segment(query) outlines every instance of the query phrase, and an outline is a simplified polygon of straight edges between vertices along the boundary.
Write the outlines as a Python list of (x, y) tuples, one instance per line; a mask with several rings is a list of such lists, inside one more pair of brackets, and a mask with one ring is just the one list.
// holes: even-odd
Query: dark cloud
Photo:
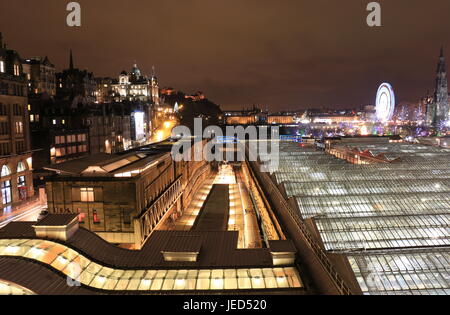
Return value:
[(379, 83), (387, 81), (392, 83), (401, 101), (416, 101), (433, 87), (434, 76), (440, 45), (444, 44), (450, 53), (450, 2), (446, 0), (409, 0), (381, 1), (383, 27), (374, 29), (365, 25), (367, 0), (282, 0), (278, 1), (260, 0), (128, 0), (80, 0), (83, 12), (81, 28), (70, 28), (65, 25), (67, 0), (17, 0), (1, 2), (0, 7), (0, 28), (9, 46), (19, 51), (23, 56), (46, 55), (61, 69), (67, 66), (68, 50), (74, 49), (77, 67), (90, 69), (98, 76), (115, 76), (123, 69), (128, 70), (135, 59), (146, 74), (155, 65), (162, 84), (186, 91), (202, 90), (214, 101), (226, 108), (239, 108), (253, 104), (268, 106), (272, 111), (313, 106), (351, 107), (372, 103)]

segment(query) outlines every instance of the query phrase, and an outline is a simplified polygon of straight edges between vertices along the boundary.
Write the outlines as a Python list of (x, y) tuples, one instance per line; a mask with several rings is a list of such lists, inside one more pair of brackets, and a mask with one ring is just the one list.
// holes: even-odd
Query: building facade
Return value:
[[(131, 131), (131, 112), (119, 104), (115, 104), (115, 108), (109, 107), (101, 112), (93, 111), (88, 115), (83, 118), (84, 124), (89, 131), (90, 154), (102, 153), (106, 153), (110, 154), (115, 153), (129, 149), (132, 147)], [(106, 107), (106, 105), (102, 103), (101, 107)]]
[(54, 100), (30, 99), (30, 122), (33, 148), (35, 159), (35, 167), (38, 169), (49, 164), (57, 164), (79, 158), (90, 154), (103, 153), (111, 154), (129, 149), (132, 145), (131, 134), (131, 115), (130, 104), (114, 103), (93, 104), (87, 107), (79, 108), (72, 108), (70, 100), (66, 101)]
[(24, 61), (23, 66), (24, 71), (27, 77), (28, 83), (29, 96), (34, 95), (46, 95), (50, 97), (56, 97), (56, 70), (55, 66), (51, 63), (48, 57), (33, 57)]
[(130, 73), (123, 71), (120, 74), (118, 80), (111, 85), (112, 90), (116, 101), (134, 101), (151, 102), (154, 104), (159, 105), (159, 90), (158, 81), (154, 71), (150, 78), (142, 74), (141, 71), (135, 63)]
[(119, 244), (126, 244), (136, 248), (140, 248), (159, 224), (165, 220), (179, 215), (192, 198), (192, 193), (199, 185), (210, 170), (208, 162), (173, 162), (171, 152), (172, 143), (113, 155), (97, 154), (79, 160), (46, 167), (48, 171), (54, 172), (55, 175), (47, 178), (46, 183), (49, 211), (56, 214), (71, 213), (79, 215), (80, 225), (96, 233), (109, 242)]
[(30, 147), (27, 93), (27, 84), (26, 77), (23, 71), (22, 62), (19, 55), (16, 51), (7, 49), (3, 44), (1, 33), (0, 35), (0, 161), (1, 173), (0, 186), (2, 198), (1, 199), (3, 211), (10, 211), (12, 207), (19, 206), (34, 195), (32, 176), (32, 159)]
[(72, 100), (72, 106), (75, 107), (81, 104), (85, 105), (94, 103), (96, 100), (96, 94), (97, 85), (93, 73), (75, 68), (73, 59), (72, 50), (70, 54), (69, 68), (61, 72), (56, 74), (56, 80), (57, 84), (56, 89), (57, 98), (60, 100)]
[(114, 79), (106, 77), (104, 78), (96, 78), (97, 88), (95, 93), (96, 99), (96, 103), (110, 103), (114, 101), (114, 91), (112, 87), (114, 83)]

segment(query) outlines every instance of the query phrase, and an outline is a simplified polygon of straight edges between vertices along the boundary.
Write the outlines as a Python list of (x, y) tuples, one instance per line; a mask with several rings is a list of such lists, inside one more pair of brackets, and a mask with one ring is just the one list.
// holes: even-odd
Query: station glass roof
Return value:
[(391, 158), (400, 158), (400, 162), (363, 165), (355, 165), (309, 146), (303, 146), (290, 142), (280, 142), (279, 168), (273, 168), (273, 176), (277, 183), (283, 186), (288, 197), (294, 197), (299, 210), (299, 216), (305, 219), (314, 218), (326, 250), (346, 254), (363, 292), (367, 294), (450, 294), (449, 246), (450, 242), (450, 150), (437, 147), (403, 143), (392, 143), (367, 140), (353, 142), (349, 141), (336, 145), (360, 151), (369, 150), (373, 155), (382, 154)]
[[(105, 290), (118, 291), (176, 291), (215, 290), (219, 291), (252, 289), (254, 290), (275, 289), (302, 288), (303, 284), (297, 271), (294, 267), (234, 269), (188, 269), (152, 270), (116, 269), (101, 265), (87, 258), (76, 251), (61, 244), (45, 240), (9, 239), (2, 239), (0, 243), (0, 256), (25, 258), (40, 262), (56, 270), (88, 287)], [(4, 291), (15, 289), (8, 286), (3, 286)]]

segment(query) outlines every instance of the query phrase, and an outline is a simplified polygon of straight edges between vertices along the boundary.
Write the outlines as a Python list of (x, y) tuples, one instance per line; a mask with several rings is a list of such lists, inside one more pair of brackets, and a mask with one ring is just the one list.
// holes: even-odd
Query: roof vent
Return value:
[(79, 226), (78, 215), (74, 214), (50, 214), (38, 222), (33, 227), (38, 238), (59, 240), (63, 241), (67, 241), (78, 230)]

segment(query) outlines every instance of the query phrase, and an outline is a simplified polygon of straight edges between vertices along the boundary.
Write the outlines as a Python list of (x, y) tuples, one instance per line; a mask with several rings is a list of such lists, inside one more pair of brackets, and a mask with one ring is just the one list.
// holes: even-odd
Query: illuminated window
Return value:
[(5, 65), (4, 61), (0, 61), (0, 72), (3, 73), (5, 72)]
[(94, 188), (81, 188), (81, 201), (84, 202), (94, 202)]
[(11, 171), (9, 167), (5, 165), (2, 167), (1, 174), (2, 177), (11, 175)]
[(16, 134), (23, 134), (23, 122), (16, 122), (15, 125), (15, 130)]
[(25, 176), (19, 176), (17, 179), (18, 188), (25, 187), (26, 187), (26, 180)]
[(79, 134), (78, 137), (78, 142), (82, 142), (86, 141), (86, 134)]
[(12, 201), (12, 194), (11, 187), (11, 183), (9, 180), (7, 181), (2, 182), (1, 188), (2, 196), (2, 200), (4, 205), (10, 204)]
[(18, 64), (15, 64), (14, 67), (14, 75), (19, 76), (20, 74), (20, 68)]
[(17, 171), (18, 173), (26, 171), (26, 168), (25, 163), (21, 162), (18, 163)]

